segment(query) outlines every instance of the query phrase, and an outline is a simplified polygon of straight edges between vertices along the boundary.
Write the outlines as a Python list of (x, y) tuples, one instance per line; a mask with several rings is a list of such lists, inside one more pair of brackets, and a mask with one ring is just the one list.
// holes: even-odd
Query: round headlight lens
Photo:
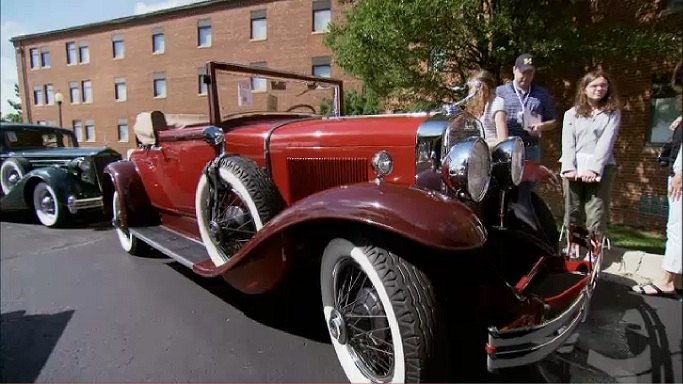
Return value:
[(464, 190), (472, 200), (479, 202), (484, 198), (490, 182), (491, 172), (491, 156), (487, 145), (483, 139), (479, 137), (471, 137), (453, 145), (444, 159), (442, 165), (442, 179), (447, 186), (455, 192)]
[(77, 162), (77, 167), (84, 173), (88, 173), (90, 170), (91, 165), (89, 161), (83, 158), (79, 158)]
[(475, 201), (479, 202), (484, 198), (490, 182), (491, 157), (487, 144), (482, 140), (478, 140), (474, 142), (467, 168), (467, 187), (470, 197)]
[(523, 141), (519, 139), (515, 141), (512, 149), (511, 164), (511, 178), (514, 185), (516, 186), (520, 184), (522, 180), (525, 162), (525, 151)]

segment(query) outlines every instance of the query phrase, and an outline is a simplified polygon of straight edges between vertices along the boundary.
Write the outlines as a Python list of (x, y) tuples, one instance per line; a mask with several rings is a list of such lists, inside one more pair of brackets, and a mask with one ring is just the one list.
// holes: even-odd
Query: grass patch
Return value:
[(658, 232), (653, 232), (622, 225), (610, 225), (608, 228), (609, 237), (612, 242), (612, 246), (657, 254), (664, 254), (665, 246), (666, 241), (664, 231)]

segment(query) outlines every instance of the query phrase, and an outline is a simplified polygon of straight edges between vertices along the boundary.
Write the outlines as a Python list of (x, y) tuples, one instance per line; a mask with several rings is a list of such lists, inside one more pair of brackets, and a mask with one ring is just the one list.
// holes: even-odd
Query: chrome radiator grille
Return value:
[(316, 192), (343, 185), (366, 181), (368, 180), (368, 160), (364, 158), (288, 158), (287, 161), (290, 183), (290, 194), (292, 201), (296, 201)]

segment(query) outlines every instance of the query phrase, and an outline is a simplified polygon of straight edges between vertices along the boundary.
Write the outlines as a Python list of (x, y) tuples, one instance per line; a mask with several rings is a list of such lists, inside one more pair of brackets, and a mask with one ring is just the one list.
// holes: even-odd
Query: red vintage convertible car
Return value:
[[(343, 371), (351, 382), (410, 382), (447, 380), (444, 372), (458, 370), (459, 354), (478, 355), (490, 371), (537, 362), (560, 347), (586, 316), (599, 271), (590, 261), (569, 260), (559, 248), (556, 224), (544, 200), (523, 185), (545, 181), (549, 172), (537, 164), (525, 161), (521, 141), (511, 137), (490, 149), (481, 134), (480, 123), (467, 113), (424, 113), (341, 117), (343, 88), (341, 81), (210, 61), (205, 79), (209, 87), (209, 116), (163, 114), (158, 111), (140, 114), (134, 127), (139, 144), (126, 159), (109, 165), (106, 171), (116, 230), (123, 249), (137, 255), (150, 246), (173, 258), (203, 277), (220, 277), (244, 293), (261, 294), (275, 289), (303, 266), (314, 263), (317, 269), (307, 278), (319, 280), (324, 320)], [(591, 248), (587, 233), (576, 229), (570, 234), (575, 242), (582, 242), (600, 259), (601, 249)], [(266, 81), (266, 93), (251, 93), (249, 80)]]

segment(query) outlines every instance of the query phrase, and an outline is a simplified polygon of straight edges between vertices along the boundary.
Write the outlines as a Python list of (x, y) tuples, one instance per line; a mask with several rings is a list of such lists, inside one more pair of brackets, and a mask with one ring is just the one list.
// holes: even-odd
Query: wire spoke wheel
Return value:
[(384, 382), (389, 380), (394, 366), (394, 355), (392, 339), (390, 329), (385, 312), (376, 290), (360, 267), (350, 258), (345, 258), (337, 263), (334, 269), (334, 293), (335, 308), (347, 326), (347, 346), (357, 365), (372, 382)]

